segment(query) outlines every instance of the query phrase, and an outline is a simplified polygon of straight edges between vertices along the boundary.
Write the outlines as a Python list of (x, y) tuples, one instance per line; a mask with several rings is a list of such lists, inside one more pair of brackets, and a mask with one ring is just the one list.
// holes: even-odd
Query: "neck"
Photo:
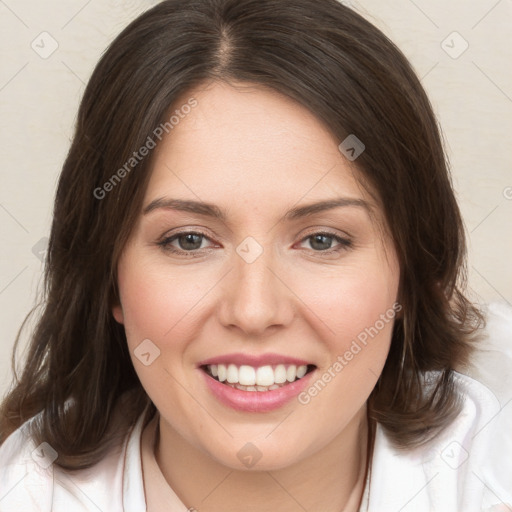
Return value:
[(364, 406), (343, 430), (320, 450), (285, 468), (268, 471), (238, 470), (224, 466), (190, 444), (160, 417), (155, 453), (156, 459), (166, 480), (184, 504), (201, 512), (234, 512), (242, 509), (252, 512), (265, 512), (270, 509), (279, 512), (291, 512), (307, 510), (321, 510), (327, 512), (358, 512), (366, 479), (369, 435), (366, 408)]

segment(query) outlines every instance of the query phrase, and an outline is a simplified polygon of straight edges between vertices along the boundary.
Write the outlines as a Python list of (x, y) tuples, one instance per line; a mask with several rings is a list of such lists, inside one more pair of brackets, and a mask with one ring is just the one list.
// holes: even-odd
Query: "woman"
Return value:
[(116, 38), (95, 69), (81, 102), (75, 136), (59, 180), (46, 271), (47, 297), (20, 380), (2, 403), (0, 456), (3, 491), (0, 510), (249, 510), (391, 511), (408, 510), (478, 511), (511, 503), (510, 440), (502, 454), (488, 455), (511, 421), (487, 387), (453, 369), (468, 362), (483, 314), (465, 298), (463, 288), (465, 246), (462, 222), (452, 189), (436, 121), (423, 89), (404, 56), (380, 31), (335, 0), (194, 0), (187, 2), (165, 1), (138, 18)]

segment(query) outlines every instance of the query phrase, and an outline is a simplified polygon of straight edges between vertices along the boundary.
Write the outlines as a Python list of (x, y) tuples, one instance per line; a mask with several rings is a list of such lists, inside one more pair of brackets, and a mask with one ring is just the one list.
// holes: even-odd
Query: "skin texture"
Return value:
[[(144, 207), (157, 198), (169, 197), (211, 202), (226, 211), (227, 222), (196, 214), (161, 208), (140, 217), (117, 265), (120, 302), (112, 311), (117, 321), (124, 324), (133, 364), (146, 391), (160, 413), (160, 437), (154, 454), (166, 479), (185, 504), (200, 511), (234, 511), (357, 510), (362, 486), (366, 452), (366, 401), (381, 372), (389, 350), (393, 321), (388, 322), (307, 405), (295, 399), (274, 411), (264, 413), (238, 412), (220, 403), (207, 387), (197, 363), (208, 358), (234, 352), (261, 354), (271, 352), (302, 358), (317, 366), (315, 381), (350, 347), (354, 339), (396, 303), (400, 272), (393, 246), (386, 234), (381, 207), (370, 199), (357, 180), (357, 168), (338, 151), (339, 142), (311, 112), (285, 96), (252, 84), (229, 84), (214, 82), (200, 86), (175, 103), (179, 106), (193, 96), (199, 104), (171, 130), (157, 147)], [(291, 221), (279, 219), (291, 208), (341, 196), (366, 200), (373, 209), (373, 217), (361, 206), (340, 207)], [(199, 231), (207, 236), (199, 239), (176, 238), (168, 245), (184, 252), (193, 245), (197, 258), (174, 254), (157, 243), (181, 231)], [(247, 236), (254, 238), (264, 251), (253, 263), (246, 262), (235, 250)], [(160, 350), (160, 356), (145, 367), (133, 352), (147, 338)], [(257, 447), (262, 457), (252, 468), (245, 467), (236, 455), (249, 441)], [(316, 243), (313, 234), (326, 231), (351, 241), (348, 248), (332, 237)], [(339, 250), (325, 256), (329, 248)]]

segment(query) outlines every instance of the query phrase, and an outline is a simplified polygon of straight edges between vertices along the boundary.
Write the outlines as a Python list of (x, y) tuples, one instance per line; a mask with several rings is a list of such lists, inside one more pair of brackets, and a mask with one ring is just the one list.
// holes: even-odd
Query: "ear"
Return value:
[(111, 309), (114, 319), (120, 324), (124, 324), (124, 315), (117, 285), (116, 285), (111, 288), (109, 300), (109, 306)]
[(121, 304), (119, 303), (118, 303), (112, 306), (112, 313), (114, 317), (115, 320), (120, 324), (124, 324), (124, 316)]
[(399, 293), (397, 299), (394, 304), (393, 308), (395, 312), (395, 319), (403, 319), (404, 315), (404, 308), (403, 303), (401, 299), (403, 293)]

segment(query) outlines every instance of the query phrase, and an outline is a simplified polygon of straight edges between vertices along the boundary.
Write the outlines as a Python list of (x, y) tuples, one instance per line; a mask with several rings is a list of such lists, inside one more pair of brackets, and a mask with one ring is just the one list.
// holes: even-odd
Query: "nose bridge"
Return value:
[(270, 247), (264, 247), (252, 237), (247, 237), (236, 249), (233, 259), (234, 270), (231, 274), (231, 280), (226, 290), (224, 309), (226, 315), (223, 320), (226, 325), (236, 325), (246, 332), (256, 333), (262, 332), (269, 326), (286, 324), (291, 319), (291, 304), (286, 292), (287, 288), (277, 276), (279, 272), (277, 261)]

